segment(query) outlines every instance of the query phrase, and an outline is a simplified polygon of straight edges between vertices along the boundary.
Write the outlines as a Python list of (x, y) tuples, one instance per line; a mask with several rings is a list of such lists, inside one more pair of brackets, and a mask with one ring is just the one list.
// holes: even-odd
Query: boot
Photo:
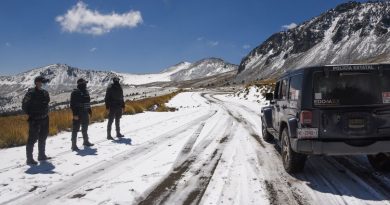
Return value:
[(117, 138), (123, 138), (125, 136), (119, 132), (117, 134)]
[(84, 141), (83, 145), (89, 147), (93, 146), (95, 145), (91, 143), (87, 140), (85, 141)]
[(77, 146), (76, 141), (72, 141), (72, 148), (71, 146), (72, 151), (79, 151), (79, 148)]
[(33, 159), (33, 151), (34, 145), (28, 144), (26, 146), (26, 158), (27, 156), (26, 164), (29, 165), (35, 165), (39, 164)]
[(114, 138), (110, 135), (108, 135), (107, 138), (109, 140), (114, 140)]
[(52, 157), (49, 157), (45, 155), (41, 155), (38, 157), (38, 161), (44, 161), (52, 159)]
[(29, 165), (37, 165), (38, 163), (38, 162), (31, 158), (32, 159), (27, 159), (26, 164)]
[(45, 151), (45, 144), (47, 143), (43, 142), (39, 142), (38, 145), (39, 150), (38, 161), (43, 161), (51, 159), (51, 157), (46, 156)]

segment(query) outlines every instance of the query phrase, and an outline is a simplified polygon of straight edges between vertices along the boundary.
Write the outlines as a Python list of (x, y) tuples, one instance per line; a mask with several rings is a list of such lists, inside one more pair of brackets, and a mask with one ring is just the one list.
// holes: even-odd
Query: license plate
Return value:
[(365, 119), (349, 119), (348, 127), (354, 129), (358, 129), (365, 128), (365, 123), (366, 125)]
[(300, 128), (302, 129), (298, 129), (298, 138), (301, 139), (307, 139), (318, 138), (318, 128)]

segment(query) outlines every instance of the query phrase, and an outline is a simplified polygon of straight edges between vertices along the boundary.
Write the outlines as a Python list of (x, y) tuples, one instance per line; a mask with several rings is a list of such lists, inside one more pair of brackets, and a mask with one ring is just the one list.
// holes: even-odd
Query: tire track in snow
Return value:
[[(226, 103), (218, 99), (211, 95), (209, 99), (207, 96), (206, 98), (204, 94), (203, 97), (204, 97), (211, 102), (221, 105), (228, 114), (233, 117), (236, 121), (242, 124), (246, 129), (250, 131), (250, 135), (264, 148), (265, 148), (264, 142), (262, 140), (253, 127), (254, 127), (252, 123), (248, 122), (242, 115), (238, 113), (238, 116), (234, 115), (228, 108), (229, 107), (223, 104)], [(240, 106), (243, 110), (244, 108)], [(236, 106), (238, 105), (233, 105)], [(210, 99), (211, 98), (213, 99)]]
[[(333, 169), (328, 169), (332, 172), (337, 172), (342, 170), (349, 179), (351, 183), (342, 186), (352, 186), (352, 181), (360, 185), (363, 189), (367, 190), (367, 196), (359, 198), (359, 194), (360, 192), (356, 190), (353, 191), (348, 195), (357, 197), (359, 202), (364, 203), (364, 199), (367, 198), (373, 197), (374, 201), (378, 200), (385, 204), (390, 204), (390, 201), (384, 199), (390, 199), (390, 184), (386, 175), (379, 176), (370, 170), (366, 166), (362, 166), (359, 162), (351, 163), (350, 157), (326, 157), (324, 163), (333, 167)], [(321, 173), (326, 169), (322, 169), (316, 164), (320, 162), (315, 162), (313, 167), (317, 175), (314, 179), (313, 176), (308, 177), (312, 180), (305, 180), (312, 183), (318, 182), (324, 184), (328, 189), (332, 190), (331, 193), (338, 193), (338, 195), (344, 193), (345, 189), (338, 183), (334, 183), (332, 180), (337, 176)], [(303, 201), (299, 199), (302, 195), (297, 195), (297, 193), (305, 193), (315, 201), (316, 201), (317, 197), (313, 190), (306, 186), (302, 186), (297, 192), (291, 192), (298, 203)], [(231, 104), (244, 110), (249, 113), (253, 113), (254, 111), (243, 105), (231, 102), (228, 103)], [(336, 204), (348, 204), (348, 199), (341, 198), (333, 202)], [(294, 185), (287, 180), (288, 186)], [(310, 157), (307, 164), (311, 163)], [(297, 176), (301, 176), (303, 174), (297, 174)]]
[(340, 170), (344, 170), (346, 174), (358, 183), (374, 196), (380, 199), (380, 198), (389, 199), (388, 203), (389, 205), (390, 199), (390, 185), (388, 184), (383, 183), (383, 181), (379, 180), (371, 174), (372, 172), (361, 168), (350, 163), (348, 159), (344, 157), (336, 157), (330, 158), (331, 157), (325, 159), (336, 168)]
[(192, 127), (201, 122), (213, 116), (216, 112), (214, 112), (202, 116), (195, 119), (179, 127), (162, 134), (155, 138), (143, 143), (134, 149), (127, 151), (122, 152), (115, 155), (108, 161), (101, 161), (91, 165), (81, 171), (79, 171), (71, 178), (65, 182), (58, 185), (54, 185), (53, 187), (49, 187), (48, 191), (37, 196), (32, 196), (22, 202), (18, 202), (17, 201), (22, 198), (28, 197), (31, 193), (27, 193), (18, 196), (3, 203), (4, 204), (17, 202), (16, 204), (31, 204), (31, 200), (38, 204), (47, 204), (52, 201), (59, 199), (64, 196), (71, 192), (84, 186), (90, 183), (94, 183), (94, 179), (120, 166), (122, 162), (126, 161), (132, 158), (143, 156), (146, 152), (150, 152), (157, 146), (169, 139), (175, 138), (181, 133), (185, 132), (188, 128)]
[(350, 167), (352, 169), (351, 171), (359, 170), (356, 174), (360, 176), (363, 179), (367, 178), (374, 183), (379, 186), (384, 190), (390, 192), (390, 180), (389, 175), (390, 173), (382, 172), (377, 172), (373, 170), (374, 169), (369, 166), (371, 165), (366, 166), (362, 165), (361, 162), (357, 161), (355, 157), (347, 156), (345, 157), (334, 157), (334, 159), (344, 166), (346, 168)]
[[(138, 203), (139, 205), (162, 204), (174, 204), (168, 201), (179, 201), (174, 199), (182, 197), (187, 194), (187, 196), (181, 200), (183, 204), (198, 204), (207, 188), (216, 168), (220, 161), (225, 145), (229, 140), (232, 126), (228, 126), (224, 133), (218, 139), (218, 144), (211, 155), (211, 156), (204, 159), (199, 158), (205, 151), (207, 147), (211, 145), (211, 141), (217, 139), (205, 139), (194, 148), (192, 153), (182, 160), (179, 160), (177, 165), (168, 176), (157, 185), (143, 200)], [(212, 128), (211, 132), (222, 129), (213, 129), (220, 125), (229, 125), (233, 122), (225, 123), (221, 121)], [(196, 187), (192, 187), (186, 186), (177, 188), (183, 184), (196, 184)], [(188, 180), (185, 180), (186, 175), (191, 175)], [(187, 152), (185, 146), (181, 152)], [(196, 164), (202, 164), (202, 167), (196, 167)]]
[[(304, 196), (303, 191), (299, 188), (293, 185), (297, 183), (300, 184), (297, 180), (290, 179), (291, 177), (285, 173), (284, 169), (278, 167), (277, 170), (279, 177), (275, 179), (275, 176), (265, 176), (267, 177), (264, 181), (265, 189), (268, 193), (270, 204), (295, 204), (299, 205), (304, 204), (309, 204), (308, 199)], [(210, 95), (210, 98), (206, 97), (208, 99), (213, 98), (212, 102), (217, 103), (223, 107), (237, 122), (241, 123), (244, 127), (250, 134), (253, 138), (261, 147), (261, 149), (258, 149), (260, 154), (257, 156), (259, 163), (264, 168), (268, 170), (273, 170), (277, 167), (274, 162), (270, 162), (266, 163), (264, 159), (260, 159), (260, 155), (266, 159), (269, 157), (269, 154), (264, 153), (266, 147), (263, 141), (254, 129), (255, 125), (243, 116), (240, 112), (244, 111), (251, 115), (254, 115), (252, 110), (249, 109), (240, 105), (236, 105), (235, 103), (225, 102), (220, 100), (216, 98), (212, 95)], [(279, 153), (274, 149), (272, 149), (272, 153), (279, 159), (280, 159)], [(254, 170), (258, 170), (257, 165), (252, 165)], [(271, 167), (267, 167), (266, 168), (267, 164), (273, 166)]]

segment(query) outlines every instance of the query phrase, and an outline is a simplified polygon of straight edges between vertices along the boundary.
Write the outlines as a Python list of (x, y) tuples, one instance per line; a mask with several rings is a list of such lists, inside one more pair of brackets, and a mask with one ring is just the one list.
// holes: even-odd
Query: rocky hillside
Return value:
[(46, 89), (52, 92), (59, 93), (69, 91), (76, 87), (76, 81), (81, 77), (89, 81), (89, 85), (91, 89), (103, 87), (107, 86), (111, 81), (112, 76), (113, 77), (117, 75), (112, 72), (101, 71), (85, 70), (76, 68), (63, 64), (54, 64), (47, 66), (43, 67), (34, 69), (12, 76), (0, 76), (0, 95), (4, 98), (17, 97), (23, 93), (27, 92), (27, 89), (34, 86), (34, 81), (35, 77), (39, 76), (43, 76), (48, 79), (50, 79), (50, 81), (47, 85)]
[(243, 58), (239, 66), (238, 72), (237, 81), (247, 80), (248, 81), (265, 78), (278, 75), (288, 69), (293, 69), (305, 66), (328, 64), (343, 64), (369, 62), (390, 62), (390, 1), (364, 3), (352, 2), (342, 4), (312, 19), (301, 24), (294, 28), (274, 34), (263, 43), (251, 51), (247, 56)]

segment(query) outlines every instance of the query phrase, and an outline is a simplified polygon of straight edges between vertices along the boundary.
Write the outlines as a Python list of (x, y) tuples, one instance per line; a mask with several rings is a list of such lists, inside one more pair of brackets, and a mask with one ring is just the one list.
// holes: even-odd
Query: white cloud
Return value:
[(88, 9), (86, 4), (80, 1), (63, 15), (57, 16), (55, 20), (61, 25), (63, 31), (71, 33), (75, 32), (96, 35), (101, 35), (109, 32), (115, 28), (132, 28), (136, 27), (143, 22), (142, 16), (140, 11), (131, 11), (122, 14), (118, 14), (114, 12), (110, 14), (102, 14), (98, 11), (95, 11)]
[(298, 26), (297, 25), (297, 24), (293, 22), (293, 23), (288, 24), (290, 25), (284, 25), (283, 24), (282, 29), (286, 29), (287, 30), (292, 29)]
[(197, 41), (201, 41), (205, 38), (203, 37), (199, 37), (198, 36)]
[(94, 47), (95, 48), (91, 48), (90, 51), (90, 52), (94, 52), (98, 49)]
[(6, 47), (11, 47), (11, 43), (7, 42), (5, 44)]
[(209, 46), (214, 47), (219, 45), (219, 42), (217, 41), (209, 41), (208, 44)]
[(247, 44), (246, 44), (242, 46), (243, 49), (247, 49), (251, 48), (251, 46)]

